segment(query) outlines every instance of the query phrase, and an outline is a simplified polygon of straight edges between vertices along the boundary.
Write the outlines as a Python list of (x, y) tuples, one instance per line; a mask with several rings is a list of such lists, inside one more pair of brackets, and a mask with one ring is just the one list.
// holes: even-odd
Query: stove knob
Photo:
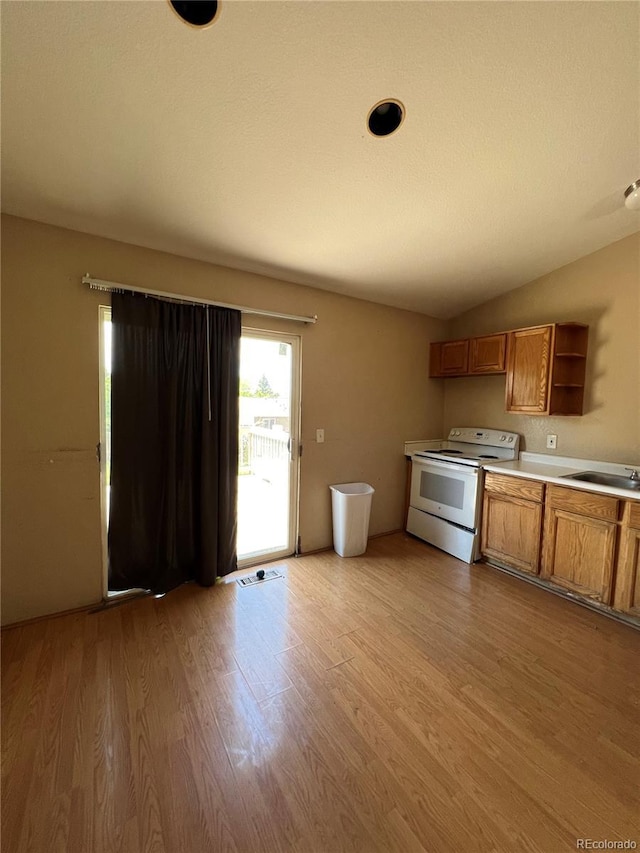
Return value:
[(500, 441), (504, 442), (506, 440), (506, 436), (505, 435), (501, 435), (500, 437)]
[(508, 438), (509, 443), (510, 442), (513, 442), (513, 436), (512, 436)]

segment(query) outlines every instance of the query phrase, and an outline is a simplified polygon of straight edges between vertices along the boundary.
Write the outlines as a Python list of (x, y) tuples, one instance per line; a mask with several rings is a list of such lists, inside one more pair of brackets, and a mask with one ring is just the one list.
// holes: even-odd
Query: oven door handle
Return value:
[(424, 468), (428, 468), (435, 473), (442, 469), (467, 474), (471, 476), (478, 476), (480, 468), (473, 466), (469, 466), (452, 463), (437, 461), (420, 457), (412, 456), (412, 462)]

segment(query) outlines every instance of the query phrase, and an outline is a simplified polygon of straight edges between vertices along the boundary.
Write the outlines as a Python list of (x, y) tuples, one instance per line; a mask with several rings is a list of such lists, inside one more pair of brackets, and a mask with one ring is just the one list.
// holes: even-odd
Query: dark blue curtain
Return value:
[(112, 294), (111, 499), (108, 539), (109, 561), (109, 589), (120, 590), (138, 587), (163, 593), (191, 579), (210, 587), (217, 577), (236, 570), (239, 358), (241, 327), (240, 311), (175, 303), (131, 293)]

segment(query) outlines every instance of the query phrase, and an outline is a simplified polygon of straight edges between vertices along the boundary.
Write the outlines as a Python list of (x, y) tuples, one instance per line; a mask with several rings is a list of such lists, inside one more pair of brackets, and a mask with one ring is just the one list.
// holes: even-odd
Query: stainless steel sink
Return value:
[(565, 478), (579, 481), (592, 483), (604, 486), (609, 486), (634, 491), (640, 491), (640, 479), (633, 479), (625, 476), (592, 471), (587, 471), (563, 476)]

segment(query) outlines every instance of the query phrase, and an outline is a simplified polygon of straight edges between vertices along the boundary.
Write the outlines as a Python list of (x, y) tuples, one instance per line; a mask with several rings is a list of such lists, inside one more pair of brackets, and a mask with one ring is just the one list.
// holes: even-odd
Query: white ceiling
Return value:
[[(640, 215), (623, 208), (623, 190), (640, 176), (640, 4), (633, 2), (279, 2), (222, 0), (219, 19), (206, 31), (185, 26), (166, 2), (41, 2), (2, 2), (2, 199), (5, 212), (447, 318), (640, 229)], [(365, 127), (369, 109), (382, 98), (397, 98), (406, 106), (406, 119), (395, 135), (375, 139)]]

